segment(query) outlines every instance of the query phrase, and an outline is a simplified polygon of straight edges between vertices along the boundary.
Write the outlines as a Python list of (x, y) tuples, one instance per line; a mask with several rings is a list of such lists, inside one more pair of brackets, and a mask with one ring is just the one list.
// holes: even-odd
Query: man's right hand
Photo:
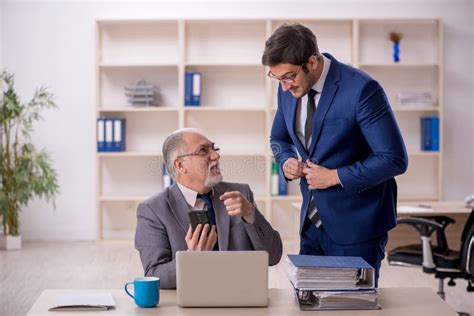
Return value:
[(213, 249), (215, 244), (217, 240), (217, 234), (216, 227), (214, 224), (211, 229), (209, 224), (205, 224), (203, 229), (203, 224), (198, 224), (194, 232), (192, 231), (192, 227), (190, 226), (186, 235), (185, 240), (187, 244), (189, 251), (209, 251)]
[(301, 162), (294, 158), (290, 158), (284, 163), (283, 168), (283, 170), (285, 177), (291, 180), (298, 179), (304, 176), (303, 170), (306, 165), (302, 162)]

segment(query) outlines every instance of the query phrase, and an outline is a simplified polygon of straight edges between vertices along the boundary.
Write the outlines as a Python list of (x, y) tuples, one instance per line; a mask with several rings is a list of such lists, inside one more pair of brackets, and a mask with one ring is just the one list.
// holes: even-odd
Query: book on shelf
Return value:
[(185, 72), (185, 106), (201, 106), (201, 73), (197, 72)]
[(172, 185), (173, 184), (173, 180), (170, 175), (169, 175), (167, 171), (166, 166), (164, 163), (162, 166), (162, 181), (163, 189), (164, 189)]
[(379, 309), (378, 298), (378, 293), (375, 287), (375, 270), (366, 261), (359, 257), (294, 255), (289, 254), (288, 259), (289, 268), (288, 272), (290, 281), (294, 288), (296, 297), (301, 310), (306, 310), (369, 309)]
[(100, 152), (104, 152), (106, 151), (105, 136), (105, 119), (103, 118), (98, 118), (97, 121), (97, 151)]
[(420, 126), (421, 132), (420, 130), (421, 140), (421, 151), (440, 151), (439, 132), (439, 117), (433, 116), (428, 117), (420, 117)]
[(125, 119), (121, 118), (97, 118), (97, 152), (120, 152), (125, 151)]
[(273, 161), (272, 162), (271, 187), (271, 194), (274, 196), (286, 196), (288, 193), (288, 185), (280, 166), (277, 162)]

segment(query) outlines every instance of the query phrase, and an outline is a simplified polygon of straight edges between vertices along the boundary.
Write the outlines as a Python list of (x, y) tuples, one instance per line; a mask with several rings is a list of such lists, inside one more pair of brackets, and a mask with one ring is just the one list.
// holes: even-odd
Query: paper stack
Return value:
[(153, 85), (149, 84), (144, 80), (140, 80), (138, 83), (125, 86), (125, 94), (127, 97), (130, 104), (134, 106), (157, 106), (162, 104), (162, 97), (159, 88)]
[(399, 105), (433, 105), (433, 98), (431, 93), (430, 92), (422, 91), (401, 91), (396, 94), (396, 100)]
[(378, 294), (374, 285), (374, 270), (369, 264), (359, 257), (319, 256), (295, 255), (288, 255), (289, 271), (289, 279), (295, 289), (295, 295), (302, 310), (322, 310), (345, 309), (379, 309), (378, 298)]

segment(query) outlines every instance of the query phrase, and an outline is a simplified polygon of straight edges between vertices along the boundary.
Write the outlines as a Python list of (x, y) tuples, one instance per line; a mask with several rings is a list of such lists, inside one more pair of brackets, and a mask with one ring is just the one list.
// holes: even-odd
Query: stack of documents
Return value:
[(396, 94), (396, 100), (399, 105), (433, 105), (433, 98), (431, 93), (430, 92), (409, 91), (401, 91)]
[(289, 271), (289, 279), (295, 289), (296, 297), (302, 310), (363, 309), (380, 309), (377, 299), (378, 295), (374, 285), (374, 270), (369, 264), (359, 257), (319, 256), (295, 255), (288, 255)]
[(138, 83), (125, 86), (125, 95), (127, 96), (129, 104), (136, 106), (156, 106), (162, 104), (162, 97), (159, 88), (153, 85), (149, 84), (144, 80), (140, 80)]

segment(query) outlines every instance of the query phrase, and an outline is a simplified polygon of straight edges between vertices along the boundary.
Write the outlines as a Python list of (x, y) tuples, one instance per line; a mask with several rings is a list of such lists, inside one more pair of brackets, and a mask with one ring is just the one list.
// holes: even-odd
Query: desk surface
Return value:
[[(433, 202), (435, 201), (409, 202), (406, 201), (402, 202), (398, 202), (398, 208), (397, 213), (400, 218), (400, 216), (435, 215), (445, 215), (449, 216), (449, 214), (467, 214), (471, 213), (471, 209), (465, 206), (465, 202), (461, 201), (441, 201)], [(292, 204), (295, 209), (300, 210), (301, 206), (301, 202), (294, 202)]]
[(382, 310), (344, 311), (334, 311), (306, 312), (300, 311), (291, 290), (281, 289), (269, 289), (269, 308), (182, 308), (176, 305), (176, 290), (161, 290), (160, 295), (160, 303), (158, 307), (149, 309), (144, 309), (136, 307), (132, 299), (125, 294), (123, 290), (44, 290), (40, 296), (27, 314), (28, 316), (51, 315), (61, 316), (80, 315), (92, 315), (91, 312), (47, 312), (49, 308), (57, 295), (67, 293), (111, 293), (116, 301), (116, 309), (100, 312), (92, 312), (96, 315), (178, 315), (182, 316), (193, 315), (203, 315), (207, 316), (218, 315), (267, 315), (302, 315), (306, 316), (316, 314), (336, 316), (341, 315), (369, 315), (408, 316), (412, 315), (421, 316), (434, 316), (438, 315), (449, 316), (458, 315), (434, 292), (428, 288), (381, 288), (379, 292), (379, 302), (382, 307)]

